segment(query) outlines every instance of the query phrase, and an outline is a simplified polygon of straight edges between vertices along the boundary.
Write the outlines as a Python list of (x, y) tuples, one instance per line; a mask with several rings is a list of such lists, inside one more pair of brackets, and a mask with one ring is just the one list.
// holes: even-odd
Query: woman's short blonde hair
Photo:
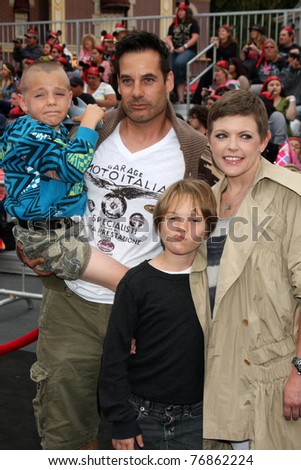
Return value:
[(212, 132), (214, 122), (219, 119), (222, 118), (234, 116), (252, 116), (256, 122), (261, 141), (263, 142), (268, 133), (268, 117), (266, 109), (263, 102), (260, 97), (251, 91), (245, 90), (230, 90), (223, 94), (213, 105), (209, 110), (207, 124), (207, 133), (209, 137)]

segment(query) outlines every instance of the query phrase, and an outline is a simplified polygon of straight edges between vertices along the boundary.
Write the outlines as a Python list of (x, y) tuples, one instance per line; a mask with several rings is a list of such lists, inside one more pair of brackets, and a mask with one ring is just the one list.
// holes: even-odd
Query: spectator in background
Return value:
[(10, 110), (8, 114), (8, 121), (10, 122), (11, 120), (21, 116), (25, 114), (21, 107), (19, 106), (18, 95), (19, 91), (17, 88), (16, 90), (12, 92), (10, 100), (9, 99), (10, 105)]
[(200, 132), (205, 135), (206, 135), (207, 131), (207, 126), (208, 108), (204, 105), (194, 105), (189, 111), (188, 121), (187, 122), (196, 130)]
[(63, 47), (59, 44), (54, 44), (52, 48), (52, 53), (51, 53), (53, 60), (57, 60), (59, 58), (64, 56), (63, 51)]
[(109, 61), (108, 61), (104, 59), (105, 55), (105, 51), (104, 47), (100, 46), (96, 46), (92, 48), (91, 57), (91, 65), (97, 67), (101, 66), (105, 69), (104, 70), (102, 77), (102, 81), (106, 82), (107, 83), (109, 82), (110, 66)]
[(282, 145), (288, 138), (287, 131), (287, 127), (285, 118), (283, 114), (275, 109), (271, 100), (270, 100), (263, 94), (259, 94), (260, 99), (262, 100), (266, 109), (268, 116), (268, 124), (269, 130), (271, 134), (270, 139), (263, 153), (263, 155), (266, 159), (272, 163), (274, 163), (278, 154), (279, 150)]
[(115, 26), (113, 34), (114, 38), (115, 36), (116, 41), (119, 41), (128, 34), (128, 31), (125, 24), (121, 23), (117, 23)]
[(115, 92), (111, 85), (102, 81), (102, 74), (104, 69), (101, 66), (99, 67), (90, 66), (86, 72), (86, 82), (84, 85), (84, 91), (92, 95), (95, 99), (97, 104), (102, 107), (109, 108), (113, 108), (117, 104), (117, 100)]
[(204, 102), (205, 105), (208, 110), (210, 109), (217, 100), (218, 98), (219, 100), (219, 96), (215, 95), (209, 95), (205, 97)]
[(280, 77), (283, 83), (284, 91), (286, 96), (293, 95), (296, 99), (296, 103), (297, 119), (301, 122), (301, 58), (300, 47), (295, 48), (290, 50), (288, 57), (288, 62), (289, 66), (286, 68), (281, 70)]
[[(17, 61), (15, 57), (15, 55), (13, 55), (13, 59), (14, 58), (16, 72), (19, 78), (21, 77), (22, 71), (22, 60), (20, 57), (20, 61)], [(23, 40), (22, 38), (14, 38), (12, 41), (14, 45), (13, 51), (17, 50), (20, 48), (22, 48)]]
[(112, 55), (114, 54), (115, 50), (115, 39), (113, 35), (109, 33), (106, 33), (103, 38), (102, 44), (100, 44), (104, 47), (105, 51), (104, 59), (107, 61), (109, 61)]
[[(237, 43), (235, 39), (232, 34), (232, 30), (231, 26), (227, 24), (223, 24), (218, 31), (218, 36), (212, 37), (210, 41), (211, 43), (216, 45), (216, 61), (218, 62), (223, 60), (228, 61), (232, 57), (237, 57)], [(199, 82), (196, 90), (192, 99), (192, 103), (197, 104), (202, 103), (202, 88), (209, 88), (213, 80), (213, 73), (212, 68), (210, 71), (204, 74), (201, 78)], [(213, 49), (207, 53), (207, 57), (212, 60), (213, 58)]]
[(62, 66), (69, 77), (73, 75), (73, 70), (74, 70), (72, 65), (65, 56), (62, 56), (55, 60), (57, 62)]
[(294, 95), (284, 96), (284, 91), (282, 83), (280, 77), (276, 76), (271, 76), (263, 83), (261, 90), (261, 94), (265, 95), (267, 99), (271, 100), (275, 109), (283, 114), (286, 120), (287, 124), (287, 132), (288, 136), (292, 136), (292, 132), (290, 126), (290, 121), (294, 121), (296, 117), (296, 99)]
[(72, 94), (73, 94), (72, 99), (73, 102), (77, 107), (78, 103), (77, 98), (80, 98), (84, 103), (89, 104), (96, 104), (96, 101), (94, 97), (89, 93), (84, 92), (84, 82), (80, 77), (74, 76), (70, 78), (70, 83)]
[(239, 83), (239, 88), (247, 90), (250, 86), (250, 82), (248, 77), (248, 73), (243, 64), (240, 58), (236, 57), (233, 57), (228, 60), (228, 66), (229, 72), (233, 80), (237, 80)]
[(227, 92), (231, 89), (236, 89), (240, 87), (240, 81), (233, 79), (229, 71), (228, 64), (226, 60), (222, 60), (217, 62), (214, 68), (214, 78), (212, 83), (209, 88), (203, 88), (202, 93), (203, 100), (207, 96), (217, 94), (217, 90), (221, 90), (221, 88), (226, 88)]
[(43, 55), (38, 59), (41, 60), (47, 60), (45, 61), (53, 60), (52, 54), (52, 50), (54, 46), (54, 42), (50, 40), (48, 40), (43, 46)]
[[(238, 55), (238, 49), (237, 42), (232, 34), (232, 30), (231, 26), (227, 24), (222, 24), (219, 28), (217, 37), (212, 37), (210, 42), (215, 44), (217, 49), (216, 52), (216, 58), (219, 62), (219, 60), (227, 60)], [(207, 55), (211, 58), (213, 57), (213, 53), (212, 51)]]
[(48, 33), (47, 37), (47, 41), (51, 41), (54, 44), (59, 44), (59, 36), (58, 32), (52, 31)]
[(176, 98), (179, 103), (184, 103), (184, 96), (186, 77), (186, 65), (197, 53), (197, 44), (199, 37), (199, 27), (197, 22), (193, 17), (193, 13), (186, 3), (181, 3), (178, 7), (175, 19), (169, 27), (166, 42), (170, 51), (171, 57), (171, 64), (174, 75)]
[(0, 113), (0, 138), (3, 134), (3, 133), (5, 130), (7, 123), (7, 119), (4, 115)]
[(263, 43), (265, 39), (264, 31), (264, 27), (259, 24), (255, 24), (250, 27), (250, 33), (248, 41), (246, 45), (241, 49), (240, 57), (243, 62), (244, 67), (247, 69), (249, 75), (252, 75), (255, 66), (258, 61), (261, 54), (262, 53)]
[(38, 42), (38, 32), (35, 28), (31, 28), (27, 30), (25, 36), (25, 47), (22, 47), (22, 44), (16, 42), (13, 51), (13, 56), (14, 60), (20, 64), (21, 70), (23, 70), (22, 66), (24, 59), (30, 59), (35, 61), (40, 58), (43, 54), (43, 50), (42, 46)]
[[(27, 69), (25, 68), (27, 68), (36, 61), (32, 59), (24, 59), (22, 63), (22, 65), (23, 71)], [(19, 83), (21, 82), (21, 78), (19, 82)]]
[[(62, 34), (62, 32), (60, 30), (56, 32), (54, 31), (52, 31), (48, 33), (47, 40), (52, 42), (55, 45), (59, 45), (60, 43), (59, 38)], [(62, 44), (63, 52), (63, 56), (67, 58), (67, 59), (72, 65), (73, 61), (73, 55), (68, 49), (66, 45), (67, 44)]]
[(290, 143), (290, 144), (293, 149), (295, 153), (295, 154), (300, 162), (301, 162), (301, 140), (299, 137), (293, 136), (288, 139)]
[(78, 68), (83, 68), (79, 65), (81, 61), (82, 62), (86, 63), (90, 61), (92, 56), (92, 50), (97, 46), (96, 37), (92, 34), (85, 34), (82, 39), (82, 47), (81, 49), (77, 60), (78, 64)]
[(250, 90), (260, 94), (261, 86), (269, 76), (274, 75), (279, 76), (281, 71), (286, 65), (285, 59), (280, 57), (277, 46), (274, 40), (269, 38), (264, 41), (262, 53), (255, 67), (253, 76), (250, 77), (252, 85)]
[(11, 107), (10, 100), (12, 93), (16, 90), (18, 83), (17, 76), (15, 68), (12, 64), (8, 62), (4, 62), (2, 66), (2, 70), (0, 72), (0, 77), (2, 80), (2, 84), (0, 104), (0, 112), (7, 117)]
[(7, 118), (7, 123), (9, 123), (20, 117), (21, 117), (25, 115), (25, 113), (20, 106), (15, 106), (17, 107), (13, 107), (10, 111)]
[(297, 45), (299, 44), (294, 43), (294, 31), (291, 27), (287, 26), (285, 26), (280, 30), (278, 42), (278, 47), (279, 55), (287, 60), (290, 50), (300, 46)]
[(120, 102), (121, 100), (121, 96), (118, 89), (119, 88), (118, 81), (117, 71), (116, 64), (116, 60), (114, 55), (113, 55), (110, 60), (109, 64), (110, 66), (109, 83), (112, 87), (114, 90), (116, 94), (117, 102)]

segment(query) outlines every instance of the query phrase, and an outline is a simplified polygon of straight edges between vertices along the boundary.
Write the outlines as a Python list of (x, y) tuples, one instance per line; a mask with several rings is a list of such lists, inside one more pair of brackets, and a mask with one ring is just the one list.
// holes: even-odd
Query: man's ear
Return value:
[(167, 94), (171, 93), (171, 92), (174, 88), (174, 75), (172, 71), (171, 71), (167, 74), (166, 81), (166, 88)]

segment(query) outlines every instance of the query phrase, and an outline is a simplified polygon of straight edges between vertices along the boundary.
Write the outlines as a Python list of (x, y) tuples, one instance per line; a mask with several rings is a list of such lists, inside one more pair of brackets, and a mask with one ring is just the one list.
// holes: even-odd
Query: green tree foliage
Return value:
[[(242, 11), (275, 10), (279, 9), (283, 11), (284, 4), (283, 0), (269, 0), (268, 2), (265, 0), (211, 0), (211, 12), (219, 12)], [(297, 1), (295, 0), (286, 0), (285, 5), (285, 9), (292, 9), (296, 7)]]

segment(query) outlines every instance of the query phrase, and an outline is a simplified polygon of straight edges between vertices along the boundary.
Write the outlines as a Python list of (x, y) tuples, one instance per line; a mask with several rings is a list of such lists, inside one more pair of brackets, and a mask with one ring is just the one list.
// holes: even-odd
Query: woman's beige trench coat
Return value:
[[(193, 266), (190, 278), (192, 294), (206, 338), (207, 356), (204, 401), (204, 438), (239, 441), (250, 439), (252, 449), (301, 449), (301, 419), (288, 421), (283, 418), (283, 391), (285, 383), (292, 370), (291, 360), (296, 354), (296, 350), (301, 292), (301, 175), (275, 166), (262, 159), (252, 189), (245, 199), (233, 221), (224, 249), (220, 265), (213, 321), (208, 316), (208, 300), (206, 278), (202, 274), (206, 247), (202, 246)], [(218, 202), (227, 180), (223, 177), (213, 188)]]

